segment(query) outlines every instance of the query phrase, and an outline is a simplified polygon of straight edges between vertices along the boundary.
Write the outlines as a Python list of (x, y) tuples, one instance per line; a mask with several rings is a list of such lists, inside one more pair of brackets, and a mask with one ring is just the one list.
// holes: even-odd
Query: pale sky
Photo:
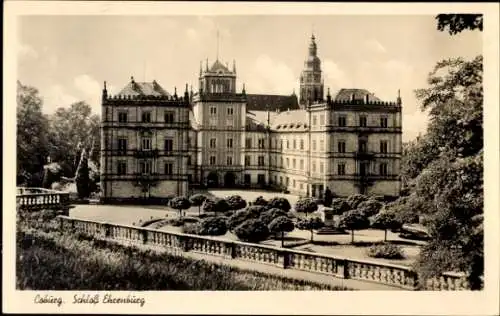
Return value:
[(437, 31), (434, 16), (349, 16), (345, 15), (313, 16), (232, 16), (33, 16), (20, 18), (18, 52), (18, 78), (21, 82), (38, 88), (44, 100), (44, 112), (51, 113), (59, 106), (68, 107), (73, 101), (86, 100), (96, 113), (100, 113), (100, 99), (103, 82), (107, 81), (110, 94), (116, 93), (129, 82), (132, 75), (138, 81), (157, 81), (171, 94), (176, 86), (179, 93), (183, 93), (187, 82), (196, 91), (200, 61), (208, 59), (210, 64), (216, 59), (218, 29), (220, 34), (219, 59), (231, 65), (236, 59), (238, 90), (244, 82), (248, 93), (277, 94), (291, 94), (294, 89), (298, 92), (298, 79), (302, 69), (312, 30), (315, 34), (325, 80), (325, 94), (329, 86), (333, 94), (341, 88), (365, 88), (384, 100), (394, 101), (400, 88), (403, 101), (403, 141), (411, 140), (426, 129), (427, 119), (414, 95), (414, 89), (426, 87), (426, 77), (438, 60), (459, 56), (470, 59), (482, 52), (482, 39), (480, 31), (467, 31), (455, 36)]

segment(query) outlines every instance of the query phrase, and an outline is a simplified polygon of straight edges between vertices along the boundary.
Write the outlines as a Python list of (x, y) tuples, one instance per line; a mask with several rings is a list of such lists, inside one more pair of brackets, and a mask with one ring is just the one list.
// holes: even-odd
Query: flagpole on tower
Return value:
[(218, 62), (219, 54), (219, 31), (217, 28), (217, 46), (216, 55), (216, 59)]

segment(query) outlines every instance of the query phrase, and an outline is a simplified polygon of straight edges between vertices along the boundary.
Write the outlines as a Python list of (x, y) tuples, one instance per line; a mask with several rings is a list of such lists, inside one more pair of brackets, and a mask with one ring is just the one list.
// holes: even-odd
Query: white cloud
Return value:
[(375, 39), (371, 39), (367, 41), (366, 40), (365, 44), (368, 49), (373, 52), (380, 53), (384, 53), (386, 52), (386, 48), (378, 41)]
[(273, 60), (269, 55), (261, 54), (254, 62), (250, 71), (245, 74), (241, 79), (246, 85), (247, 93), (291, 94), (293, 89), (297, 84), (297, 77), (290, 67), (288, 67), (285, 63)]
[(66, 92), (66, 89), (61, 85), (57, 84), (49, 87), (46, 91), (42, 91), (40, 93), (43, 97), (44, 103), (43, 108), (45, 112), (50, 114), (55, 112), (59, 107), (69, 107), (73, 103), (79, 101), (76, 97)]
[(37, 51), (31, 46), (27, 44), (21, 43), (18, 46), (18, 56), (21, 58), (28, 58), (37, 59), (39, 55)]
[(102, 94), (101, 96), (103, 86), (93, 78), (86, 74), (76, 76), (73, 81), (75, 87), (81, 92), (84, 101), (88, 102), (92, 109), (96, 113), (100, 113), (101, 104), (101, 100)]
[(326, 59), (322, 64), (322, 68), (325, 81), (325, 88), (331, 88), (331, 93), (341, 88), (347, 88), (351, 87), (352, 83), (350, 79), (342, 69), (334, 62), (330, 60)]

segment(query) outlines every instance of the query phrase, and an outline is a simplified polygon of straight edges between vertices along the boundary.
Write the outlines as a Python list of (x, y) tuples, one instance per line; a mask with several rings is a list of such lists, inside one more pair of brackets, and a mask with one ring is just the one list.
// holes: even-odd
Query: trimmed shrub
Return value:
[(194, 223), (189, 224), (185, 224), (183, 227), (182, 225), (182, 233), (197, 235), (199, 231), (199, 223)]
[(258, 243), (268, 238), (270, 233), (268, 227), (261, 221), (257, 219), (251, 219), (246, 221), (237, 227), (234, 231), (235, 235), (241, 240), (247, 242)]
[(240, 196), (238, 195), (232, 195), (234, 196), (230, 196), (225, 199), (228, 205), (229, 210), (237, 210), (244, 209), (247, 205), (246, 201)]
[(297, 228), (301, 230), (309, 230), (311, 234), (311, 241), (313, 241), (314, 230), (322, 228), (324, 226), (324, 222), (318, 217), (313, 217), (309, 218), (300, 220), (297, 224)]
[(402, 227), (402, 223), (397, 220), (395, 214), (392, 212), (383, 211), (374, 216), (371, 225), (374, 228), (380, 229), (384, 230), (384, 241), (387, 241), (387, 230), (389, 229), (393, 230), (398, 229)]
[(206, 199), (203, 204), (202, 207), (203, 211), (206, 213), (212, 212), (217, 214), (220, 213), (224, 213), (228, 211), (229, 210), (229, 206), (226, 200), (218, 198), (214, 198), (212, 199)]
[(366, 253), (370, 257), (376, 258), (391, 259), (404, 259), (405, 257), (403, 249), (399, 246), (398, 245), (386, 244), (377, 244), (379, 245), (374, 245), (368, 248)]
[(249, 209), (253, 208), (253, 206), (250, 207), (244, 210), (240, 210), (236, 211), (233, 215), (229, 217), (228, 222), (228, 227), (230, 231), (233, 231), (236, 227), (240, 225), (244, 222), (249, 219), (256, 219), (260, 216), (260, 212), (250, 211)]
[(294, 225), (291, 219), (290, 219), (286, 216), (280, 216), (273, 219), (268, 226), (270, 232), (276, 234), (280, 233), (281, 235), (281, 246), (284, 247), (284, 232), (289, 232), (294, 230)]
[(350, 206), (346, 201), (345, 199), (339, 198), (335, 198), (337, 199), (333, 199), (331, 203), (331, 207), (336, 215), (340, 215), (350, 210)]
[(205, 195), (201, 194), (193, 194), (189, 199), (192, 206), (197, 206), (199, 211), (199, 213), (197, 214), (201, 215), (201, 207), (203, 204), (203, 203), (207, 198)]
[(349, 196), (346, 201), (349, 205), (351, 210), (352, 209), (356, 209), (360, 203), (365, 201), (369, 199), (366, 195), (358, 194), (354, 194), (350, 196)]
[(203, 235), (218, 236), (225, 235), (228, 229), (226, 219), (222, 217), (208, 217), (199, 222), (198, 227), (198, 233), (199, 235)]
[(254, 205), (267, 206), (268, 202), (267, 200), (266, 200), (261, 196), (257, 197), (256, 200), (251, 204)]
[(182, 213), (183, 211), (188, 209), (191, 207), (191, 203), (189, 201), (186, 197), (176, 197), (172, 199), (168, 203), (171, 208), (176, 209), (179, 213), (179, 217), (182, 217)]
[(367, 200), (362, 202), (357, 206), (357, 210), (358, 210), (363, 213), (366, 217), (370, 217), (376, 215), (380, 210), (383, 206), (384, 205), (380, 202), (376, 200), (370, 199)]
[(170, 225), (175, 227), (179, 227), (184, 225), (184, 221), (183, 220), (178, 218), (173, 218), (175, 219), (171, 219), (166, 221), (167, 225)]
[(289, 202), (286, 198), (280, 197), (275, 197), (268, 201), (268, 208), (270, 209), (275, 208), (280, 209), (286, 212), (290, 211), (291, 207), (290, 203)]
[(318, 205), (313, 198), (304, 197), (306, 198), (304, 198), (300, 198), (296, 203), (294, 207), (295, 211), (298, 212), (305, 213), (307, 217), (307, 213), (312, 213), (318, 210)]
[(260, 214), (259, 218), (264, 224), (269, 225), (275, 218), (284, 216), (287, 217), (287, 212), (277, 208), (273, 208), (271, 209), (266, 211)]
[(354, 243), (354, 231), (356, 230), (365, 229), (369, 227), (370, 223), (368, 219), (365, 214), (357, 210), (352, 210), (345, 213), (340, 217), (339, 224), (340, 228), (344, 228), (350, 230), (351, 230), (351, 242)]

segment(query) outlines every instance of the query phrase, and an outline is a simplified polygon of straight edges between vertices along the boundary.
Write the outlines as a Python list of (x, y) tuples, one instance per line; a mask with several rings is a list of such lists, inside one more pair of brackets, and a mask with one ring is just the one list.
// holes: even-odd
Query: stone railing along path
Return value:
[[(214, 256), (228, 262), (235, 261), (242, 261), (262, 265), (266, 265), (275, 269), (287, 269), (295, 271), (303, 271), (339, 279), (354, 280), (405, 290), (416, 290), (418, 285), (418, 278), (416, 273), (409, 267), (363, 260), (357, 260), (337, 257), (325, 254), (311, 253), (303, 251), (237, 241), (232, 241), (218, 238), (163, 231), (147, 228), (94, 221), (63, 216), (59, 216), (61, 232), (79, 233), (89, 237), (106, 240), (112, 240), (128, 244), (143, 245), (160, 249), (176, 254), (184, 254), (201, 255), (206, 258), (206, 255)], [(424, 289), (429, 290), (468, 290), (468, 285), (462, 275), (447, 273), (425, 282)]]

